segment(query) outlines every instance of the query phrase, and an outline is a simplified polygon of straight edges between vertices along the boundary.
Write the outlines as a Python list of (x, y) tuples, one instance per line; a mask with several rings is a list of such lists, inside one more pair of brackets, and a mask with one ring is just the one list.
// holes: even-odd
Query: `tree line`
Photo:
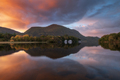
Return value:
[(41, 37), (31, 36), (27, 34), (24, 35), (20, 35), (12, 36), (10, 40), (10, 41), (14, 42), (15, 41), (38, 41), (43, 42), (56, 43), (61, 43), (65, 41), (63, 40), (72, 40), (74, 44), (75, 43), (77, 42), (77, 44), (80, 39), (76, 37), (72, 36), (65, 35), (63, 36), (55, 36), (47, 35), (48, 36), (43, 35), (39, 36)]
[(116, 50), (120, 51), (120, 32), (118, 33), (114, 33), (107, 35), (102, 36), (99, 40), (99, 43), (103, 48), (112, 50)]
[(114, 33), (102, 36), (99, 40), (99, 43), (120, 43), (120, 32), (118, 33)]
[(45, 35), (47, 36), (43, 35), (39, 36), (40, 37), (33, 36), (27, 35), (29, 34), (20, 35), (5, 33), (6, 34), (0, 33), (0, 41), (4, 41), (17, 42), (25, 42), (32, 41), (30, 42), (34, 41), (41, 42), (56, 43), (63, 43), (65, 39), (66, 40), (72, 40), (73, 45), (74, 44), (78, 44), (78, 42), (80, 39), (76, 37), (72, 36), (65, 35), (63, 36), (57, 36)]
[(0, 33), (0, 41), (9, 41), (11, 39), (12, 35), (13, 37), (17, 35), (16, 34), (4, 33)]

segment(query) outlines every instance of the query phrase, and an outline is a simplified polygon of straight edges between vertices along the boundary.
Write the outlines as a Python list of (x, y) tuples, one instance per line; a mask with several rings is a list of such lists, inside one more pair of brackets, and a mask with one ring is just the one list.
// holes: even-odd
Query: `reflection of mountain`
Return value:
[[(105, 50), (100, 47), (96, 47), (98, 48), (93, 47), (91, 48), (87, 47), (87, 49), (82, 50), (82, 53), (76, 54), (71, 58), (71, 56), (67, 58), (62, 58), (54, 60), (47, 57), (39, 57), (35, 58), (28, 55), (23, 51), (21, 51), (17, 53), (10, 56), (4, 56), (4, 58), (0, 58), (0, 80), (120, 80), (120, 75), (119, 77), (120, 72), (119, 69), (120, 71), (119, 64), (120, 66), (119, 60), (120, 62), (119, 54), (114, 54), (114, 52), (108, 50), (105, 52), (107, 50)], [(97, 54), (92, 51), (97, 50)], [(84, 44), (79, 45), (82, 46), (80, 45), (84, 46)], [(110, 55), (107, 54), (110, 53)], [(84, 59), (82, 58), (83, 56), (84, 58)], [(114, 67), (113, 65), (114, 63)], [(78, 59), (75, 59), (76, 58)]]
[(26, 52), (32, 56), (45, 56), (55, 59), (56, 58), (60, 58), (68, 55), (72, 53), (77, 53), (82, 47), (80, 45), (72, 48), (64, 49), (66, 48), (50, 48), (42, 49), (38, 47), (37, 48), (33, 48), (28, 50), (25, 50)]
[(0, 51), (0, 56), (2, 56), (9, 55), (13, 53), (18, 52), (17, 50), (12, 50), (8, 51)]
[(0, 56), (8, 55), (18, 51), (22, 50), (26, 51), (29, 55), (34, 56), (46, 56), (54, 59), (63, 57), (69, 55), (73, 53), (77, 53), (80, 49), (86, 46), (97, 46), (97, 44), (90, 44), (86, 43), (88, 44), (81, 44), (77, 46), (78, 45), (74, 46), (76, 45), (66, 45), (52, 44), (14, 44), (8, 45), (10, 44), (3, 44), (5, 45), (1, 44), (0, 47)]
[[(73, 47), (68, 47), (67, 49), (62, 47), (46, 48), (43, 49), (38, 47), (34, 48), (33, 48), (26, 50), (25, 51), (32, 56), (46, 56), (54, 59), (63, 57), (71, 54), (76, 53), (81, 49), (86, 46), (98, 46), (98, 44), (91, 44), (85, 43), (87, 44), (81, 44), (77, 46)], [(48, 44), (44, 44), (43, 46), (47, 45)]]
[[(53, 60), (46, 57), (44, 59), (40, 57), (37, 59), (33, 57), (26, 57), (23, 55), (19, 56), (14, 56), (8, 57), (10, 56), (5, 57), (5, 60), (0, 60), (2, 64), (1, 63), (0, 68), (3, 70), (0, 70), (0, 80), (86, 80), (87, 78), (87, 71), (85, 67), (81, 64), (73, 60), (67, 59), (61, 59)], [(8, 59), (11, 58), (10, 60)], [(12, 64), (7, 64), (10, 63)]]
[(72, 53), (77, 53), (82, 47), (79, 45), (72, 45), (58, 44), (15, 44), (10, 46), (13, 47), (11, 48), (18, 50), (22, 50), (27, 51), (25, 52), (32, 56), (45, 56), (55, 59), (56, 58), (60, 58), (68, 55)]
[(0, 56), (8, 55), (18, 51), (20, 50), (24, 50), (25, 51), (32, 56), (47, 56), (53, 58), (58, 58), (63, 57), (72, 53), (75, 53), (80, 50), (79, 49), (77, 46), (78, 45), (71, 45), (57, 44), (9, 44), (11, 45), (7, 44), (0, 44)]

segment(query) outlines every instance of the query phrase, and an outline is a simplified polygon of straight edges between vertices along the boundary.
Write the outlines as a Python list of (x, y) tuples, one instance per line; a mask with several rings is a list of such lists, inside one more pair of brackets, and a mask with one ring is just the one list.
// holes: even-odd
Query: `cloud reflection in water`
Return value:
[(120, 52), (116, 51), (105, 50), (99, 46), (100, 47), (86, 47), (82, 49), (82, 50), (75, 54), (70, 54), (72, 55), (62, 58), (56, 59), (52, 59), (44, 56), (38, 57), (32, 57), (29, 55), (24, 51), (20, 51), (15, 53), (11, 55), (5, 56), (0, 57), (0, 80), (56, 80), (81, 80), (116, 80), (120, 79), (119, 75), (120, 73), (120, 62), (119, 64), (120, 58)]

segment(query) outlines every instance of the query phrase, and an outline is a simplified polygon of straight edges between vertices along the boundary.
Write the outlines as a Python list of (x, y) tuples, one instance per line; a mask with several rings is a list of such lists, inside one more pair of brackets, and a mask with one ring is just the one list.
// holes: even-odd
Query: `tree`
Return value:
[(29, 36), (30, 35), (26, 34), (24, 35), (23, 36), (24, 40), (27, 41), (29, 40)]

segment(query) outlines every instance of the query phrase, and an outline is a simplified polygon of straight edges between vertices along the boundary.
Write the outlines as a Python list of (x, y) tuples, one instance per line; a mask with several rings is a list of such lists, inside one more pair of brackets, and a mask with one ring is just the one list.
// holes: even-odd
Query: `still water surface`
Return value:
[[(61, 46), (56, 47), (55, 45), (33, 45), (31, 46), (27, 44), (27, 46), (25, 45), (7, 45), (3, 44), (5, 45), (0, 45), (0, 80), (120, 80), (120, 52), (118, 51), (112, 51), (108, 49), (105, 49), (100, 46), (94, 45), (93, 46), (91, 45), (82, 44), (77, 46), (71, 47), (73, 46), (69, 46), (59, 47)], [(45, 47), (48, 46), (50, 47)]]

